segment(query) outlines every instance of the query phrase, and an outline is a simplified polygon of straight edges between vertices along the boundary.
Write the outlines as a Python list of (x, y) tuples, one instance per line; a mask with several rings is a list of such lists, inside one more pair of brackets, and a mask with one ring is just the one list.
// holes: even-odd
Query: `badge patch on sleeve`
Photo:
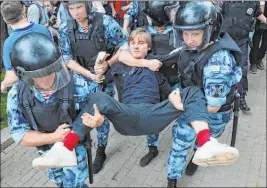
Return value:
[(224, 85), (222, 84), (215, 84), (211, 86), (211, 96), (214, 97), (220, 97), (224, 92)]
[(212, 65), (211, 67), (210, 65), (210, 69), (212, 72), (216, 72), (215, 73), (220, 71), (220, 66), (218, 65)]

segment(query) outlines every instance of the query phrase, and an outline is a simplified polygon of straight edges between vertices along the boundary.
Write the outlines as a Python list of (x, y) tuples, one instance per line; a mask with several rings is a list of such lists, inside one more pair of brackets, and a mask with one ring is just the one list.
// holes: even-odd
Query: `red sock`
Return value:
[(198, 146), (200, 147), (206, 143), (206, 142), (210, 141), (210, 133), (209, 129), (206, 129), (201, 131), (197, 134), (197, 138)]
[(79, 137), (76, 133), (72, 132), (68, 133), (70, 134), (67, 134), (63, 140), (64, 146), (71, 151), (73, 151), (74, 148), (78, 145), (79, 141)]

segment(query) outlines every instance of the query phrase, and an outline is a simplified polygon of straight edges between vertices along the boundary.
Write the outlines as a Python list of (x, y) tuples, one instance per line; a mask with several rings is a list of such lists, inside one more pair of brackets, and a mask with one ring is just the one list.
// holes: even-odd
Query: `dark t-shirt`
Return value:
[(112, 72), (114, 76), (115, 74), (116, 80), (116, 84), (119, 95), (120, 101), (121, 102), (125, 104), (133, 104), (146, 103), (155, 104), (160, 102), (159, 87), (157, 78), (155, 73), (152, 71), (146, 68), (129, 67), (121, 63), (117, 63), (112, 66)]

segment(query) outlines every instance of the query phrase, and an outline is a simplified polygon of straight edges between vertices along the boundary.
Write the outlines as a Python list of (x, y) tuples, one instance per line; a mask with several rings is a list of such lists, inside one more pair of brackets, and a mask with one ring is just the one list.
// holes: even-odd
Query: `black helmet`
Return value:
[(83, 3), (85, 4), (85, 6), (87, 14), (90, 14), (92, 10), (92, 2), (90, 1), (85, 1), (75, 0), (71, 0), (73, 1), (68, 1), (64, 2), (64, 5), (66, 9), (70, 16), (71, 17), (70, 13), (69, 12), (68, 6), (72, 4)]
[(22, 36), (14, 43), (11, 54), (11, 61), (15, 71), (18, 77), (28, 83), (30, 87), (33, 87), (34, 85), (33, 79), (43, 77), (50, 75), (54, 73), (56, 74), (55, 84), (56, 84), (55, 90), (61, 89), (63, 87), (70, 81), (70, 77), (67, 69), (65, 64), (62, 59), (61, 54), (57, 46), (50, 38), (45, 35), (41, 33), (33, 32), (35, 33), (29, 33)]
[(201, 46), (199, 47), (200, 49), (212, 41), (215, 41), (219, 36), (221, 30), (222, 24), (222, 16), (220, 12), (215, 7), (212, 2), (206, 1), (200, 1), (196, 2), (188, 2), (181, 5), (177, 11), (174, 23), (174, 44), (176, 48), (178, 48), (186, 45), (185, 44), (183, 38), (182, 31), (189, 30), (195, 30), (202, 29), (204, 32), (203, 42)]
[(143, 11), (145, 13), (152, 19), (152, 25), (158, 26), (162, 26), (167, 24), (170, 23), (170, 18), (171, 10), (177, 7), (178, 9), (179, 2), (175, 1), (148, 1), (146, 2), (145, 3), (145, 7)]

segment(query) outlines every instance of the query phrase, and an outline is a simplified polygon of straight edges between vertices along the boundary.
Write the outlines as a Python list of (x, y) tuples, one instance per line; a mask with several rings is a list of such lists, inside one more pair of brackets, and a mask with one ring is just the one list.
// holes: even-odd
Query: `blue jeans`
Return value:
[[(180, 179), (182, 175), (183, 170), (186, 164), (186, 159), (189, 152), (191, 148), (194, 143), (196, 135), (194, 130), (186, 122), (183, 116), (180, 116), (177, 120), (173, 126), (172, 132), (173, 136), (172, 149), (169, 156), (167, 167), (168, 178), (173, 179)], [(210, 123), (209, 125), (210, 131), (212, 137), (219, 137), (223, 132), (227, 124), (232, 118), (232, 112), (230, 111), (225, 111), (227, 112), (209, 113)], [(195, 143), (194, 149), (196, 150), (198, 146)]]
[[(99, 146), (105, 147), (107, 145), (109, 133), (110, 131), (110, 124), (108, 120), (108, 119), (105, 118), (105, 120), (102, 126), (96, 128), (98, 145)], [(112, 86), (111, 84), (103, 89), (105, 93), (112, 97), (114, 96), (114, 91)]]
[(167, 100), (157, 104), (123, 104), (117, 101), (113, 98), (102, 92), (98, 92), (92, 95), (90, 99), (86, 105), (82, 110), (79, 115), (73, 123), (73, 131), (79, 135), (80, 140), (84, 140), (86, 133), (91, 130), (89, 127), (84, 126), (80, 117), (84, 112), (89, 112), (87, 113), (94, 114), (93, 105), (96, 104), (100, 110), (101, 114), (105, 115), (113, 124), (114, 128), (120, 133), (124, 135), (137, 136), (145, 135), (156, 134), (160, 132), (174, 120), (183, 114), (184, 119), (188, 123), (192, 121), (204, 121), (209, 123), (209, 119), (207, 110), (206, 105), (206, 101), (202, 92), (198, 87), (193, 86), (181, 90), (181, 96), (185, 111), (179, 111)]
[(47, 174), (50, 180), (54, 182), (59, 188), (62, 184), (65, 187), (86, 188), (88, 187), (85, 183), (85, 182), (88, 176), (87, 162), (86, 157), (86, 150), (83, 145), (80, 145), (75, 148), (77, 159), (78, 166), (73, 167), (53, 168), (47, 169)]

